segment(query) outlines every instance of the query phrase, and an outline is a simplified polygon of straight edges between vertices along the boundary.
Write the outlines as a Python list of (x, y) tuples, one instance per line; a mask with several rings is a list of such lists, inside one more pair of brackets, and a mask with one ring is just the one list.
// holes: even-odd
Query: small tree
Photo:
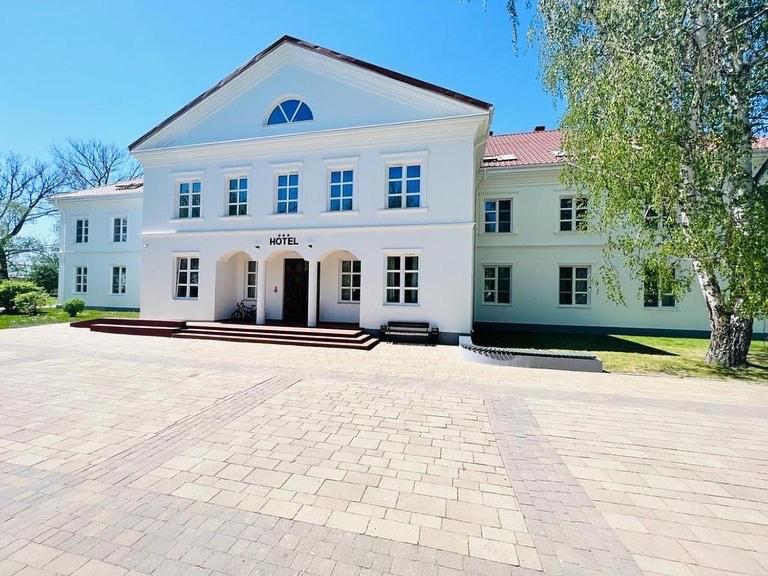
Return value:
[(106, 143), (93, 139), (86, 140), (70, 139), (65, 146), (58, 146), (54, 145), (52, 151), (56, 165), (67, 187), (74, 190), (107, 185), (115, 182), (132, 179), (141, 175), (140, 165), (133, 160), (124, 149), (114, 144)]
[(35, 291), (25, 292), (14, 297), (13, 301), (16, 311), (20, 314), (30, 316), (38, 315), (48, 303), (48, 297), (42, 292), (37, 290)]
[(29, 281), (15, 280), (0, 281), (0, 308), (4, 308), (6, 313), (11, 313), (16, 312), (15, 299), (18, 295), (31, 292), (42, 292), (40, 287)]
[(49, 202), (50, 197), (60, 190), (62, 180), (59, 172), (44, 162), (26, 160), (14, 154), (9, 154), (0, 160), (0, 280), (8, 279), (10, 270), (14, 264), (14, 258), (34, 252), (40, 245), (39, 241), (22, 237), (22, 232), (28, 224), (47, 217), (53, 213), (54, 209)]
[(31, 265), (29, 273), (29, 279), (42, 288), (49, 294), (55, 294), (57, 289), (58, 284), (59, 262), (58, 255), (51, 251), (46, 251), (35, 258)]
[(78, 313), (82, 312), (85, 308), (85, 303), (82, 299), (76, 298), (71, 298), (63, 303), (62, 308), (67, 312), (70, 317), (76, 317)]

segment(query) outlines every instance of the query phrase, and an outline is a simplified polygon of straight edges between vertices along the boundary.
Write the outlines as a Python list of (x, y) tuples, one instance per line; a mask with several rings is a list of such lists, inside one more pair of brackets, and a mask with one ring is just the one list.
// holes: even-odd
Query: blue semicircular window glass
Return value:
[(295, 99), (288, 99), (277, 105), (270, 114), (267, 120), (267, 125), (270, 125), (311, 120), (314, 118), (311, 110), (305, 102)]

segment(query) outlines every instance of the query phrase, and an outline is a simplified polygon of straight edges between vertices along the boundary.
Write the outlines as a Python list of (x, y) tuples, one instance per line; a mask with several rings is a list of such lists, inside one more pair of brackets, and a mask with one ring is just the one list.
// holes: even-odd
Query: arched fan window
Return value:
[(295, 99), (289, 99), (282, 102), (275, 107), (269, 116), (266, 125), (270, 125), (311, 120), (314, 118), (311, 110), (305, 102)]

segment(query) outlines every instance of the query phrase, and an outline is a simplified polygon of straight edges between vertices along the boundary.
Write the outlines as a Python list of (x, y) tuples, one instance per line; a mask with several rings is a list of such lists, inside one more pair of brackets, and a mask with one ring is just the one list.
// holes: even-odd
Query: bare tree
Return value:
[(40, 247), (40, 242), (20, 235), (23, 229), (27, 224), (48, 216), (55, 211), (49, 201), (50, 197), (61, 189), (63, 181), (61, 173), (49, 164), (38, 160), (26, 160), (15, 154), (9, 154), (0, 160), (0, 280), (7, 279), (14, 261), (19, 257), (35, 251)]
[(93, 139), (85, 140), (69, 139), (66, 146), (62, 147), (54, 145), (52, 151), (55, 163), (63, 178), (65, 186), (73, 190), (78, 190), (87, 188), (107, 185), (116, 182), (135, 178), (141, 176), (141, 167), (127, 153), (124, 149), (114, 144), (106, 143)]

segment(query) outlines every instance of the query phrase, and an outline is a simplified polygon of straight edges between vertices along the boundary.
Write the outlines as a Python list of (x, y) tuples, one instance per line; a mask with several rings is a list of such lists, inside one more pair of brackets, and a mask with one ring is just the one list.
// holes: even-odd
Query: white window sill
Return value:
[(650, 312), (677, 312), (681, 310), (676, 306), (668, 307), (664, 307), (658, 306), (650, 307), (643, 306), (643, 310)]
[(359, 305), (360, 303), (360, 301), (345, 301), (339, 300), (337, 303), (340, 305)]
[(420, 303), (392, 303), (384, 302), (383, 306), (392, 307), (420, 307)]
[(499, 307), (499, 306), (506, 307), (510, 306), (513, 304), (511, 302), (507, 303), (491, 302), (483, 302), (480, 304), (484, 306)]
[(200, 298), (189, 298), (175, 297), (171, 299), (175, 301), (186, 302), (194, 302), (198, 300)]
[(254, 218), (249, 214), (244, 215), (226, 215), (218, 217), (218, 220), (223, 221), (249, 220), (251, 220)]
[(415, 213), (428, 213), (428, 207), (420, 207), (416, 208), (384, 208), (377, 211), (381, 214), (385, 214), (389, 213), (392, 214)]
[(297, 218), (303, 216), (303, 212), (295, 212), (291, 213), (270, 213), (265, 216), (268, 218), (274, 218), (278, 219), (283, 218)]
[(171, 218), (167, 221), (170, 223), (176, 223), (195, 222), (199, 222), (203, 220), (203, 217), (191, 217), (189, 218)]
[(487, 232), (483, 230), (479, 234), (488, 237), (502, 236), (503, 237), (513, 236), (517, 236), (520, 234), (518, 233), (513, 231), (509, 232)]
[(557, 230), (552, 234), (557, 235), (566, 235), (564, 236), (573, 235), (585, 235), (594, 234), (594, 232), (587, 230), (577, 230), (565, 231)]
[(345, 210), (333, 211), (327, 210), (329, 211), (319, 212), (320, 216), (334, 216), (359, 215), (359, 210)]
[(591, 309), (591, 304), (585, 305), (571, 304), (573, 305), (564, 305), (558, 304), (557, 306), (558, 308), (567, 309)]

